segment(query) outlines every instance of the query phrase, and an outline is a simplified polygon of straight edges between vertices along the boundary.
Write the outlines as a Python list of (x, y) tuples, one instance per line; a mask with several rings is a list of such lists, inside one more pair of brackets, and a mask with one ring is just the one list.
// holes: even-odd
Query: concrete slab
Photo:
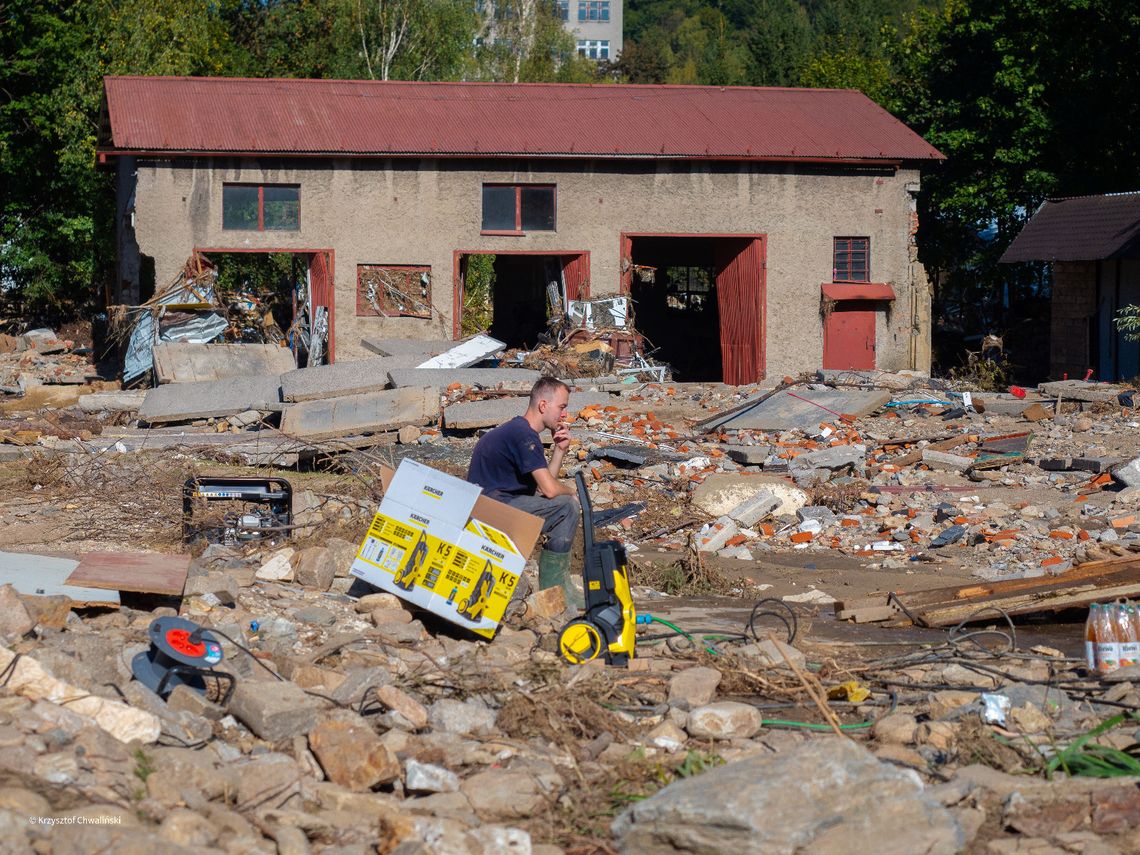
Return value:
[(1050, 382), (1039, 384), (1038, 388), (1039, 392), (1054, 399), (1059, 396), (1064, 400), (1086, 402), (1115, 402), (1122, 388), (1111, 384), (1087, 383), (1077, 380)]
[(419, 386), (337, 398), (326, 401), (311, 401), (290, 405), (283, 413), (281, 431), (288, 436), (308, 440), (326, 439), (392, 430), (408, 424), (424, 425), (438, 416), (439, 408), (438, 390), (432, 386)]
[(134, 412), (139, 409), (146, 395), (147, 390), (131, 390), (127, 391), (98, 392), (81, 395), (76, 403), (81, 412), (89, 413), (110, 412)]
[(281, 375), (281, 399), (286, 402), (298, 402), (374, 392), (388, 388), (388, 372), (393, 369), (414, 368), (420, 361), (420, 355), (401, 355), (388, 357), (379, 357), (293, 370)]
[(426, 340), (395, 338), (367, 338), (361, 340), (362, 347), (380, 356), (417, 356), (422, 361), (440, 354), (450, 349), (456, 345), (455, 340)]
[[(485, 399), (480, 401), (461, 402), (447, 406), (444, 411), (444, 426), (451, 429), (462, 430), (496, 426), (524, 412), (527, 406), (528, 398), (521, 395)], [(617, 399), (606, 393), (575, 392), (570, 397), (569, 411), (574, 413), (585, 407), (593, 405), (603, 406), (613, 404)]]
[(417, 387), (431, 384), (438, 390), (446, 389), (452, 383), (506, 391), (528, 392), (541, 375), (536, 371), (528, 369), (491, 368), (481, 369), (469, 368), (457, 369), (428, 369), (414, 368), (389, 370), (389, 379), (394, 387)]
[(466, 341), (455, 345), (450, 349), (419, 364), (417, 368), (464, 368), (475, 364), (505, 349), (505, 343), (486, 335), (477, 335)]
[(241, 377), (277, 374), (294, 369), (296, 365), (291, 351), (278, 345), (259, 343), (235, 344), (201, 344), (189, 342), (167, 342), (155, 345), (153, 351), (155, 371), (159, 384), (210, 381)]
[(743, 503), (765, 491), (781, 501), (779, 505), (772, 513), (776, 515), (794, 514), (808, 503), (808, 495), (782, 477), (770, 475), (746, 473), (717, 473), (708, 476), (692, 493), (692, 504), (712, 516), (728, 515)]
[(878, 391), (825, 389), (819, 390), (795, 388), (793, 398), (786, 390), (778, 392), (756, 406), (739, 413), (720, 426), (731, 429), (782, 430), (797, 428), (803, 430), (814, 430), (823, 422), (835, 422), (837, 418), (819, 407), (839, 413), (855, 416), (868, 415), (892, 400), (890, 392)]
[(222, 380), (161, 385), (148, 391), (139, 412), (139, 420), (152, 424), (225, 416), (252, 410), (281, 411), (279, 374), (259, 376), (247, 376)]
[(0, 552), (0, 584), (12, 584), (16, 591), (22, 595), (35, 596), (65, 595), (78, 604), (113, 607), (117, 608), (121, 602), (118, 591), (98, 589), (66, 584), (66, 580), (79, 565), (78, 561), (56, 556), (48, 556), (25, 553)]

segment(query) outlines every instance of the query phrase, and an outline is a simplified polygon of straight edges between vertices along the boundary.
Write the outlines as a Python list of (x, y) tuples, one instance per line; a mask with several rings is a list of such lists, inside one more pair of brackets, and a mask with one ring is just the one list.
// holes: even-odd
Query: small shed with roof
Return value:
[[(637, 328), (680, 380), (721, 380), (738, 384), (815, 369), (930, 369), (930, 291), (914, 243), (921, 172), (942, 159), (936, 149), (858, 91), (773, 88), (108, 77), (97, 156), (118, 175), (119, 302), (136, 302), (173, 276), (196, 250), (216, 261), (251, 253), (292, 259), (294, 270), (304, 267), (313, 302), (328, 307), (331, 357), (342, 360), (369, 355), (361, 341), (372, 337), (459, 338), (479, 317), (510, 346), (534, 346), (545, 328), (549, 291), (568, 301), (628, 296)], [(494, 283), (477, 317), (472, 292), (475, 280)]]
[(1052, 265), (1050, 336), (1050, 376), (1055, 379), (1084, 377), (1090, 368), (1099, 380), (1128, 380), (1140, 376), (1140, 343), (1130, 340), (1114, 326), (1114, 319), (1122, 307), (1140, 304), (1140, 191), (1045, 200), (1001, 257), (1001, 263), (1044, 262)]

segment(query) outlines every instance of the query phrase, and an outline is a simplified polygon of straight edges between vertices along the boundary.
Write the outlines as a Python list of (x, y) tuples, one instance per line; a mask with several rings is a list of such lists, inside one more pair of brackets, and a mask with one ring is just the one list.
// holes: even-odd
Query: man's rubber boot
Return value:
[(579, 610), (584, 608), (584, 598), (573, 583), (570, 571), (570, 553), (559, 553), (543, 549), (540, 555), (539, 562), (539, 590), (559, 586), (563, 588), (565, 598), (568, 608)]

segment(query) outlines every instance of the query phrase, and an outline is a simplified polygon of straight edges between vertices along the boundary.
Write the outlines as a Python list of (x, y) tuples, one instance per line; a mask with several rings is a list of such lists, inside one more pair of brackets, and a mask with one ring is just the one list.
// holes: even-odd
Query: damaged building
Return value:
[(747, 383), (818, 368), (927, 371), (930, 363), (930, 289), (914, 248), (921, 170), (942, 160), (939, 152), (864, 95), (854, 91), (717, 87), (440, 83), (108, 77), (98, 147), (100, 163), (117, 171), (118, 281), (114, 302), (138, 305), (200, 252), (222, 268), (254, 256), (278, 256), (295, 279), (282, 298), (295, 306), (300, 293), (327, 317), (327, 360), (364, 358), (363, 338), (459, 339), (475, 270), (491, 285), (484, 327), (510, 347), (535, 346), (553, 302), (627, 295), (647, 353), (673, 366), (676, 379)]

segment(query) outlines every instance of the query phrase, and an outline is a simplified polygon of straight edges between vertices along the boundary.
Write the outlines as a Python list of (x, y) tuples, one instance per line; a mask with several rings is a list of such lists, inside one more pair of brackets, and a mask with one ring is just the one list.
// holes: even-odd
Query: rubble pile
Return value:
[[(207, 380), (189, 379), (230, 360), (209, 349), (158, 355), (175, 380), (141, 392), (90, 391), (73, 406), (6, 413), (0, 420), (0, 816), (7, 852), (132, 851), (155, 845), (222, 852), (576, 853), (718, 851), (840, 851), (888, 826), (899, 833), (893, 852), (1137, 852), (1139, 665), (1101, 674), (1087, 668), (1080, 622), (1044, 623), (1047, 612), (1140, 593), (1140, 424), (1127, 388), (1074, 382), (1002, 394), (974, 392), (912, 375), (826, 374), (749, 387), (646, 381), (643, 374), (590, 373), (571, 378), (572, 443), (563, 474), (584, 474), (602, 538), (619, 539), (629, 554), (639, 617), (648, 619), (628, 668), (566, 664), (557, 647), (565, 600), (539, 590), (533, 559), (497, 635), (489, 643), (360, 582), (349, 571), (381, 495), (379, 468), (407, 457), (462, 475), (480, 431), (520, 413), (540, 367), (474, 367), (498, 346), (492, 341), (420, 343), (371, 341), (376, 360)], [(271, 476), (291, 481), (291, 511), (254, 537), (236, 525), (223, 541), (183, 546), (183, 484), (200, 475)], [(155, 620), (177, 618), (203, 629), (224, 654), (201, 686), (147, 688), (132, 668), (153, 647)], [(78, 592), (68, 576), (110, 552), (131, 553), (118, 570), (123, 583)], [(688, 568), (667, 586), (661, 566)]]
[(62, 339), (52, 330), (40, 327), (16, 336), (0, 334), (0, 396), (24, 394), (28, 387), (43, 385), (83, 385), (96, 381), (100, 378), (91, 363), (91, 347), (66, 339)]

